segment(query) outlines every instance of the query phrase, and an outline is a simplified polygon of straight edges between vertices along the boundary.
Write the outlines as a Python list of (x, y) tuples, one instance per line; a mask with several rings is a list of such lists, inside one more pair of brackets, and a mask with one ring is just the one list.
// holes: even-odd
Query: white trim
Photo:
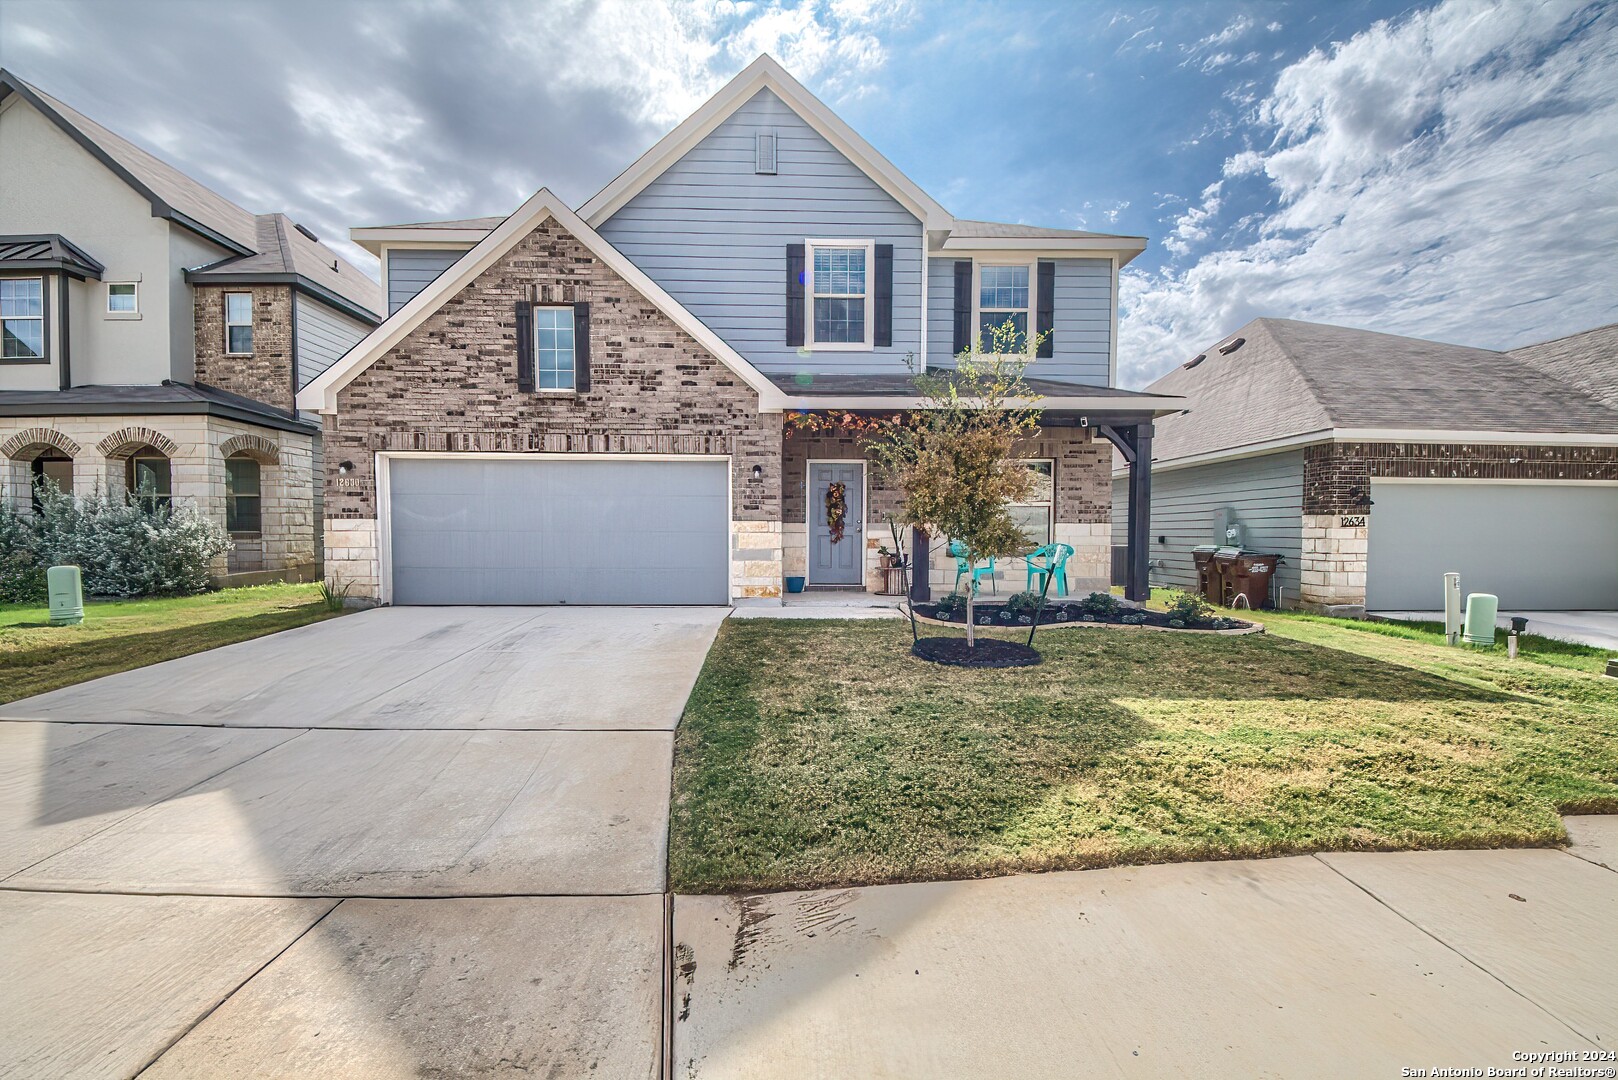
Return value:
[(349, 229), (350, 240), (380, 258), (383, 250), (388, 247), (411, 248), (453, 248), (470, 249), (494, 230), (470, 229), (426, 229), (420, 228), (361, 227)]
[(1453, 484), (1531, 486), (1618, 487), (1618, 480), (1553, 478), (1545, 479), (1518, 478), (1448, 477), (1389, 477), (1371, 476), (1372, 487), (1388, 484), (1407, 485), (1430, 485)]
[[(1121, 264), (1119, 255), (1111, 255), (1110, 290), (1109, 370), (1108, 386), (1117, 386), (1118, 344), (1118, 323), (1120, 302), (1119, 289), (1119, 275)], [(1053, 311), (1055, 306), (1053, 297)]]
[[(874, 292), (876, 243), (874, 239), (805, 239), (805, 348), (822, 351), (874, 351), (874, 327), (875, 307)], [(816, 298), (814, 287), (814, 253), (816, 248), (862, 248), (865, 253), (864, 325), (863, 340), (859, 342), (819, 342), (814, 337), (814, 302)], [(831, 298), (851, 297), (855, 294), (823, 294)]]
[(296, 396), (297, 408), (337, 414), (337, 394), (353, 379), (400, 342), (451, 297), (495, 263), (547, 217), (555, 221), (757, 393), (761, 412), (780, 411), (785, 395), (758, 370), (611, 245), (546, 188), (541, 188), (495, 230), (306, 386)]
[(467, 451), (376, 451), (374, 473), (376, 489), (377, 515), (378, 601), (385, 606), (392, 603), (391, 477), (389, 467), (390, 459), (520, 459), (564, 461), (625, 461), (678, 462), (705, 461), (726, 463), (727, 521), (726, 555), (727, 567), (727, 595), (732, 602), (736, 599), (733, 577), (734, 552), (736, 548), (734, 508), (734, 461), (731, 455), (699, 454), (522, 452)]
[[(1150, 395), (1142, 395), (1128, 398), (1068, 396), (1047, 396), (1038, 398), (1032, 407), (1043, 410), (1052, 409), (1100, 413), (1129, 412), (1149, 410), (1158, 416), (1185, 411), (1184, 398)], [(916, 395), (906, 394), (855, 396), (793, 396), (783, 390), (780, 408), (795, 412), (811, 412), (833, 410), (884, 410), (925, 408), (928, 401)], [(1022, 403), (1007, 403), (1006, 408), (1022, 408)]]
[[(1035, 331), (1038, 300), (1038, 259), (1030, 261), (1017, 257), (1003, 259), (987, 258), (973, 258), (971, 322), (973, 338), (981, 351), (983, 345), (981, 323), (981, 271), (984, 266), (1003, 267), (1025, 266), (1028, 272), (1027, 293), (1028, 304), (1025, 308), (991, 309), (1011, 313), (1021, 310), (1026, 314), (1025, 341), (1031, 342)], [(1026, 349), (1022, 353), (1006, 354), (1013, 356), (1026, 357), (1031, 363), (1035, 358), (1030, 350)]]
[(934, 257), (959, 257), (976, 256), (995, 257), (1018, 256), (1026, 258), (1115, 258), (1120, 266), (1126, 265), (1145, 250), (1144, 239), (1127, 237), (1074, 238), (1024, 238), (1002, 237), (966, 238), (948, 237), (936, 244), (929, 244), (928, 255)]
[[(105, 296), (106, 303), (103, 314), (111, 318), (126, 318), (137, 317), (141, 314), (140, 303), (140, 282), (136, 280), (110, 280), (104, 282)], [(128, 310), (116, 310), (112, 308), (112, 289), (116, 286), (128, 286), (134, 290), (132, 296), (134, 306)]]
[(597, 228), (764, 88), (772, 91), (803, 120), (914, 215), (926, 229), (948, 230), (954, 222), (952, 216), (786, 71), (774, 58), (766, 54), (759, 56), (725, 86), (578, 209), (581, 217)]
[[(860, 466), (862, 478), (860, 537), (858, 545), (859, 579), (855, 584), (864, 589), (868, 589), (866, 558), (868, 549), (867, 532), (869, 525), (869, 502), (870, 470), (864, 458), (806, 459), (804, 479), (805, 571), (805, 588), (817, 584), (809, 579), (812, 568), (812, 524), (810, 518), (810, 507), (812, 491), (812, 469), (817, 464), (843, 465), (856, 464)], [(851, 583), (834, 582), (830, 583), (819, 583), (824, 587), (851, 587)]]
[[(253, 291), (233, 290), (224, 290), (221, 299), (222, 317), (224, 336), (223, 347), (225, 356), (253, 356), (256, 348), (256, 335), (254, 331), (253, 305), (254, 295)], [(245, 352), (232, 351), (230, 328), (244, 326), (249, 329), (250, 343), (254, 346)], [(232, 322), (230, 316), (230, 298), (234, 296), (246, 296), (248, 300), (248, 317), (246, 322)]]

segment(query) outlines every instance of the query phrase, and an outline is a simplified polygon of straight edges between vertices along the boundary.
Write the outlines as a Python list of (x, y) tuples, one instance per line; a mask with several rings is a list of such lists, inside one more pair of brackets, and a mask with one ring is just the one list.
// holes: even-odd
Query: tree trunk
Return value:
[(966, 599), (966, 638), (969, 648), (975, 648), (975, 615), (974, 611), (975, 591), (975, 583), (969, 583), (969, 589)]

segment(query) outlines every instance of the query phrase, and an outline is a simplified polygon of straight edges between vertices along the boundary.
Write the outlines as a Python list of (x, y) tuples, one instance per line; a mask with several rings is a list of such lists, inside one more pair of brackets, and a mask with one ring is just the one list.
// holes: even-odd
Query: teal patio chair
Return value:
[(1065, 567), (1068, 559), (1075, 551), (1070, 545), (1057, 543), (1040, 547), (1026, 557), (1028, 591), (1035, 591), (1034, 578), (1040, 577), (1039, 588), (1044, 589), (1044, 575), (1053, 574), (1057, 596), (1068, 596)]
[(992, 592), (997, 592), (995, 578), (996, 564), (994, 559), (989, 559), (987, 566), (971, 566), (967, 559), (967, 549), (958, 541), (951, 540), (948, 546), (949, 554), (955, 558), (957, 565), (957, 574), (952, 591), (957, 591), (961, 578), (970, 574), (971, 586), (973, 595), (977, 595), (980, 578), (988, 577)]

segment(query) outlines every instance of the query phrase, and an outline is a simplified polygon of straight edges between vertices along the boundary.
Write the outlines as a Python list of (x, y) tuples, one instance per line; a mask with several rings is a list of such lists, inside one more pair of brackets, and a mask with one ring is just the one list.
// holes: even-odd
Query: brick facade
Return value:
[[(326, 417), (326, 534), (333, 567), (360, 594), (374, 595), (377, 587), (375, 459), (379, 452), (417, 451), (730, 455), (732, 459), (733, 591), (736, 595), (780, 595), (782, 417), (758, 412), (757, 393), (553, 220), (546, 220), (339, 392), (337, 413)], [(590, 303), (591, 390), (577, 395), (526, 394), (517, 387), (515, 313), (518, 302)]]
[[(294, 410), (293, 365), (293, 299), (290, 285), (222, 286), (198, 285), (194, 286), (195, 381), (289, 411)], [(223, 300), (226, 292), (251, 292), (253, 317), (253, 350), (251, 355), (227, 355)]]

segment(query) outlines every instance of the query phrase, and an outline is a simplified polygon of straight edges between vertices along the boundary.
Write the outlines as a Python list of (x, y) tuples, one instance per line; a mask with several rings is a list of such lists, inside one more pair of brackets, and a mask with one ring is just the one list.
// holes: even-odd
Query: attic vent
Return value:
[(777, 136), (773, 133), (757, 133), (756, 138), (756, 153), (755, 172), (759, 174), (777, 174)]
[(1188, 370), (1195, 367), (1206, 359), (1206, 354), (1198, 354), (1186, 363), (1182, 365), (1182, 369)]
[(318, 237), (307, 228), (300, 224), (296, 224), (295, 229), (311, 241), (319, 243)]
[(1245, 338), (1236, 338), (1225, 345), (1219, 347), (1218, 351), (1223, 355), (1227, 355), (1237, 350), (1245, 344)]

